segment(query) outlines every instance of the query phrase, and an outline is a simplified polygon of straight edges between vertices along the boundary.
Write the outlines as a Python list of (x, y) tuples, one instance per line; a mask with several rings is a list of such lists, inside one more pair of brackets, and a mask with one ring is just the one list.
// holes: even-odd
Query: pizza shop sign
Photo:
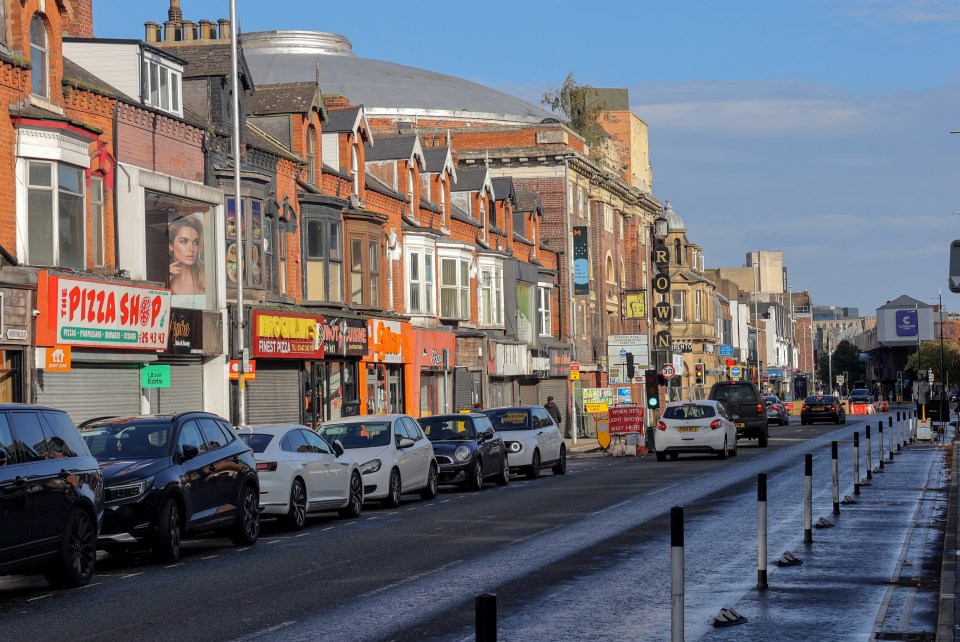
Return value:
[(43, 273), (39, 276), (38, 301), (47, 301), (46, 315), (38, 321), (38, 340), (49, 345), (62, 344), (86, 346), (162, 350), (167, 347), (170, 325), (170, 290), (47, 275)]

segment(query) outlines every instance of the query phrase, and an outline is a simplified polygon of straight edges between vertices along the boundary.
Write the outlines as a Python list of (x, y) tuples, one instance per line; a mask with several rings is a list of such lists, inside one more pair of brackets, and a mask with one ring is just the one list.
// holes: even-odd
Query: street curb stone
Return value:
[(952, 642), (955, 638), (955, 625), (957, 618), (956, 608), (960, 604), (956, 599), (956, 593), (960, 588), (957, 584), (956, 566), (957, 562), (957, 535), (959, 527), (958, 522), (958, 496), (960, 489), (960, 444), (955, 436), (951, 445), (952, 457), (945, 529), (943, 544), (936, 640), (940, 642)]

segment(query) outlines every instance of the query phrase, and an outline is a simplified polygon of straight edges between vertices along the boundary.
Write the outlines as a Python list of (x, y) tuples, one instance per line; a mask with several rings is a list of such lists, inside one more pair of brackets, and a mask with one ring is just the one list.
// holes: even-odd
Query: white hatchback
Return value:
[(658, 461), (665, 461), (668, 454), (675, 461), (681, 453), (698, 453), (717, 454), (720, 459), (737, 455), (737, 440), (735, 423), (721, 402), (709, 400), (673, 402), (666, 404), (663, 410), (654, 435), (656, 455)]
[(326, 510), (337, 510), (342, 517), (359, 517), (364, 499), (362, 479), (357, 463), (344, 455), (343, 447), (337, 442), (329, 443), (305, 426), (297, 424), (270, 426), (244, 427), (237, 430), (238, 437), (253, 450), (260, 487), (260, 514), (280, 516), (292, 530), (304, 528), (307, 513)]
[(438, 468), (432, 445), (415, 419), (408, 415), (369, 415), (339, 418), (323, 424), (318, 428), (318, 433), (329, 441), (339, 440), (349, 455), (359, 463), (366, 499), (380, 499), (389, 507), (399, 506), (401, 494), (418, 491), (425, 500), (436, 497), (438, 490)]
[(550, 467), (555, 475), (565, 474), (567, 467), (567, 459), (566, 448), (558, 426), (543, 406), (517, 406), (482, 410), (490, 419), (496, 431), (501, 434), (505, 443), (511, 472), (523, 472), (531, 479), (539, 478), (542, 468)]

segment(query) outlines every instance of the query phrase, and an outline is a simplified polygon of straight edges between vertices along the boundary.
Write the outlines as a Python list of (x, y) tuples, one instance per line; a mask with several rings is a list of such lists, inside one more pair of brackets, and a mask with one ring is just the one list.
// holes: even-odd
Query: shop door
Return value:
[(562, 434), (567, 434), (568, 423), (569, 401), (568, 383), (566, 379), (560, 378), (553, 378), (543, 380), (540, 385), (540, 391), (541, 405), (545, 404), (549, 396), (554, 396), (554, 403), (558, 406), (561, 417), (560, 429)]
[(494, 408), (499, 407), (508, 407), (514, 405), (513, 390), (513, 380), (491, 380), (490, 385), (490, 407)]
[(538, 384), (534, 383), (520, 383), (519, 388), (519, 405), (542, 405), (539, 395)]
[(37, 371), (37, 403), (65, 410), (74, 422), (78, 424), (93, 418), (138, 415), (141, 411), (141, 398), (139, 364), (119, 365), (98, 365), (74, 363), (69, 372), (55, 372)]
[(151, 412), (155, 414), (204, 410), (203, 371), (202, 362), (200, 358), (196, 359), (160, 362), (171, 367), (169, 388), (155, 388), (149, 390)]
[(247, 424), (252, 425), (295, 423), (301, 423), (300, 411), (301, 405), (299, 363), (285, 364), (270, 364), (264, 361), (258, 361), (255, 380), (247, 382), (247, 397), (246, 404)]
[(403, 365), (389, 365), (387, 368), (387, 397), (390, 414), (401, 414), (405, 413), (405, 405), (404, 390), (402, 372)]
[(473, 381), (472, 374), (465, 368), (456, 368), (454, 372), (454, 412), (471, 409), (473, 405)]

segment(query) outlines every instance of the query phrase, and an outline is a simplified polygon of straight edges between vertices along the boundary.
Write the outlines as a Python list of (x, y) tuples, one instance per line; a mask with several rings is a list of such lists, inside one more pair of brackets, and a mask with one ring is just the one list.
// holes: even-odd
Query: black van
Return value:
[(768, 442), (768, 421), (764, 402), (760, 391), (755, 383), (747, 381), (727, 381), (715, 383), (711, 388), (708, 399), (723, 402), (728, 411), (734, 418), (738, 438), (758, 439), (758, 446), (767, 448)]
[(0, 574), (42, 571), (54, 587), (73, 587), (86, 585), (94, 575), (97, 539), (104, 515), (102, 474), (99, 465), (66, 412), (57, 409), (23, 404), (0, 404), (0, 545)]

